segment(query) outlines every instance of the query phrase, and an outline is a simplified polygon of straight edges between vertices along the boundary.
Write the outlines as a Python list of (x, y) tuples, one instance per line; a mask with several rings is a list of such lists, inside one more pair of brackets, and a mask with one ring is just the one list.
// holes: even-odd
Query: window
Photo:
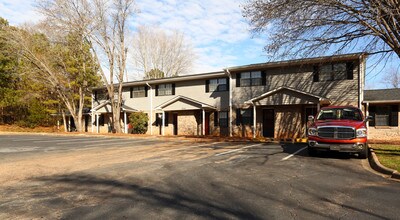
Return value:
[(95, 101), (108, 100), (109, 98), (107, 91), (94, 91), (94, 99)]
[(236, 124), (239, 125), (252, 125), (253, 123), (253, 109), (237, 109), (236, 116)]
[(252, 72), (243, 72), (239, 74), (237, 74), (237, 86), (243, 87), (250, 86), (258, 86), (266, 84), (264, 82), (263, 84), (263, 79), (265, 79), (264, 73), (263, 75), (261, 71), (254, 71)]
[(313, 73), (313, 82), (326, 81), (340, 80), (353, 79), (353, 71), (354, 65), (351, 61), (347, 63), (336, 63), (326, 64), (319, 66), (314, 66)]
[(219, 126), (219, 123), (218, 120), (219, 122), (218, 117), (218, 113), (216, 110), (214, 113), (214, 126)]
[(219, 113), (219, 126), (222, 127), (228, 127), (228, 112), (226, 111), (222, 111), (220, 112)]
[[(99, 122), (99, 126), (104, 126), (104, 115), (102, 114), (101, 115), (100, 114), (98, 118)], [(94, 126), (98, 125), (97, 124), (97, 117), (95, 117), (93, 123)]]
[(137, 87), (131, 87), (130, 90), (130, 98), (147, 97), (147, 87), (143, 86), (139, 86)]
[(206, 80), (206, 92), (223, 91), (227, 91), (228, 89), (228, 83), (227, 85), (228, 79), (226, 78), (218, 78), (220, 79), (216, 79)]
[(387, 106), (381, 105), (383, 106), (370, 106), (369, 109), (369, 115), (373, 116), (373, 120), (368, 124), (371, 126), (393, 126), (397, 127), (398, 125), (398, 109), (399, 111), (398, 105)]
[[(162, 113), (156, 113), (156, 126), (160, 126), (162, 123)], [(164, 126), (166, 126), (167, 127), (169, 123), (168, 121), (169, 117), (169, 116), (168, 112), (163, 113), (165, 114), (165, 119)]]
[(156, 86), (156, 96), (160, 96), (175, 95), (175, 84), (161, 84)]
[(351, 108), (328, 108), (330, 109), (321, 110), (318, 115), (317, 118), (317, 120), (345, 120), (362, 121), (362, 115), (359, 109)]

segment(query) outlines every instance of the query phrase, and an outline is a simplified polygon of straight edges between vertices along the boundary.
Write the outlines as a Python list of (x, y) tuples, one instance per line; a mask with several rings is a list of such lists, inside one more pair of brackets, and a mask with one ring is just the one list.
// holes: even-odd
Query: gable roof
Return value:
[(329, 99), (313, 94), (299, 90), (292, 88), (284, 86), (282, 86), (267, 92), (261, 95), (251, 99), (247, 101), (245, 101), (245, 104), (253, 104), (253, 102), (260, 100), (266, 97), (270, 96), (283, 90), (288, 90), (297, 93), (307, 96), (315, 98), (321, 101), (324, 100), (329, 101)]
[(216, 109), (216, 108), (208, 104), (192, 99), (185, 96), (183, 96), (179, 95), (161, 104), (154, 109), (161, 110), (174, 103), (180, 101), (186, 101), (194, 104), (199, 106), (199, 108), (206, 109)]
[(369, 90), (364, 90), (364, 102), (376, 102), (374, 103), (383, 102), (400, 102), (400, 88), (395, 88), (391, 89), (387, 89)]

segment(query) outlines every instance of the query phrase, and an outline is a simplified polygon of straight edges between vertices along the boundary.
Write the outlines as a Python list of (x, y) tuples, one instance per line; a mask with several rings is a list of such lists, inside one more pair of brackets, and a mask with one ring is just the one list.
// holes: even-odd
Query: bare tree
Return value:
[(184, 35), (176, 30), (170, 34), (168, 34), (163, 30), (156, 28), (151, 28), (143, 26), (139, 27), (135, 36), (133, 45), (134, 45), (132, 53), (137, 67), (140, 71), (144, 73), (144, 79), (155, 78), (160, 78), (180, 75), (188, 72), (192, 66), (195, 56), (192, 47), (188, 44), (185, 41)]
[(82, 118), (85, 98), (88, 94), (89, 88), (96, 85), (99, 80), (93, 58), (89, 52), (88, 47), (76, 47), (82, 39), (79, 35), (69, 35), (55, 42), (50, 41), (48, 36), (42, 33), (38, 32), (38, 26), (24, 29), (11, 27), (7, 30), (8, 35), (7, 39), (16, 50), (21, 59), (26, 65), (22, 65), (28, 70), (26, 72), (29, 76), (31, 80), (35, 80), (56, 93), (58, 97), (68, 110), (76, 123), (76, 128), (79, 132), (83, 130)]
[(346, 1), (338, 0), (306, 0), (302, 1), (294, 0), (250, 0), (243, 6), (243, 14), (249, 21), (252, 26), (252, 31), (255, 33), (270, 32), (270, 43), (265, 47), (266, 51), (274, 55), (287, 56), (308, 56), (327, 51), (332, 51), (339, 53), (359, 49), (374, 54), (379, 53), (386, 55), (395, 53), (400, 59), (400, 2), (397, 0), (350, 0)]
[(126, 69), (126, 62), (128, 50), (126, 39), (128, 32), (128, 28), (127, 24), (128, 20), (135, 12), (134, 0), (113, 0), (109, 1), (105, 0), (43, 0), (39, 2), (38, 7), (42, 13), (54, 27), (61, 31), (69, 31), (73, 30), (81, 32), (92, 47), (94, 56), (100, 67), (99, 71), (108, 93), (112, 109), (112, 124), (117, 133), (122, 132), (120, 120), (120, 116), (122, 101), (122, 86)]
[(400, 88), (400, 73), (397, 68), (392, 68), (385, 74), (384, 75), (382, 81), (384, 84), (391, 88)]

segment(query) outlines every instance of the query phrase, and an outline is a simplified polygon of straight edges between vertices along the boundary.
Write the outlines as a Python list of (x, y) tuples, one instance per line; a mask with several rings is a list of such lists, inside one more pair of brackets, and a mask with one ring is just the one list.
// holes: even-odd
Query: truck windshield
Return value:
[(341, 120), (339, 119), (345, 120), (349, 120), (362, 121), (362, 117), (361, 113), (358, 109), (348, 108), (331, 108), (329, 109), (324, 109), (320, 111), (317, 117), (317, 120), (330, 120), (328, 119), (335, 120)]

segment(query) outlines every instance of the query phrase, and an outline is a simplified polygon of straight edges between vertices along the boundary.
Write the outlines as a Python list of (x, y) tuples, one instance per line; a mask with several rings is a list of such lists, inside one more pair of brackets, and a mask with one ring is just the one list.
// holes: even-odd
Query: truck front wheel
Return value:
[(361, 159), (366, 159), (368, 156), (368, 148), (367, 144), (365, 144), (362, 150), (358, 153), (358, 157)]
[(317, 155), (317, 150), (312, 148), (313, 147), (308, 146), (308, 148), (307, 148), (309, 156), (313, 157)]

